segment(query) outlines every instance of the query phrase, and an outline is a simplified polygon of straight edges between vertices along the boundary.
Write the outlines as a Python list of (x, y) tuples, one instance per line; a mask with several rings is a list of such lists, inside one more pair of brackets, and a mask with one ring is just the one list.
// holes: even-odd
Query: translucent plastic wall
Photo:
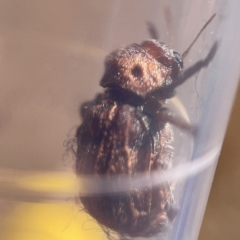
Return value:
[[(228, 120), (238, 81), (240, 66), (240, 34), (238, 29), (240, 4), (239, 0), (225, 1), (203, 0), (137, 1), (59, 1), (0, 1), (0, 74), (1, 78), (0, 99), (0, 172), (1, 230), (4, 234), (4, 239), (14, 240), (41, 239), (152, 239), (193, 240), (197, 239)], [(75, 176), (75, 156), (65, 147), (68, 142), (75, 150), (74, 139), (71, 145), (68, 140), (74, 138), (76, 131), (82, 120), (79, 115), (81, 104), (86, 101), (92, 101), (97, 93), (105, 91), (99, 86), (104, 70), (104, 60), (107, 55), (116, 49), (135, 43), (139, 44), (150, 37), (146, 23), (151, 22), (157, 29), (160, 41), (165, 43), (181, 55), (188, 48), (203, 26), (214, 13), (216, 16), (203, 32), (184, 60), (184, 70), (206, 57), (216, 42), (218, 47), (216, 53), (208, 65), (196, 73), (182, 85), (176, 88), (177, 95), (167, 101), (166, 106), (195, 128), (194, 135), (173, 126), (174, 138), (172, 142), (173, 154), (171, 167), (165, 171), (146, 174), (127, 175), (110, 179), (105, 176)], [(176, 209), (176, 215), (167, 228), (157, 233), (143, 231), (131, 236), (117, 227), (112, 229), (99, 225), (97, 221), (87, 213), (81, 203), (81, 197), (95, 198), (103, 195), (119, 197), (136, 189), (162, 186), (167, 183), (172, 184), (172, 200)]]

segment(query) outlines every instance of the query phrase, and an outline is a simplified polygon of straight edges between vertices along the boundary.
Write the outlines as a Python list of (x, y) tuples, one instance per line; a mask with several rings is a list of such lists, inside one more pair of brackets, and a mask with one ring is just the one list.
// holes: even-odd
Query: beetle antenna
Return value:
[(184, 59), (188, 54), (191, 48), (195, 43), (203, 31), (215, 17), (216, 15), (217, 14), (213, 14), (213, 15), (205, 24), (199, 32), (196, 37), (187, 49), (182, 55), (182, 59)]

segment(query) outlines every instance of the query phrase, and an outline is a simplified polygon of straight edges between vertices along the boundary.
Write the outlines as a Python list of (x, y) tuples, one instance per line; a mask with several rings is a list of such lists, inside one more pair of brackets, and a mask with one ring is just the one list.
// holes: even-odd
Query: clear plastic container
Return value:
[[(0, 193), (1, 209), (0, 228), (5, 240), (52, 239), (149, 239), (193, 240), (197, 238), (224, 136), (228, 119), (238, 82), (240, 62), (238, 51), (240, 40), (237, 24), (240, 20), (239, 10), (240, 4), (239, 0), (227, 1), (220, 0), (142, 1), (54, 1), (43, 1), (31, 2), (5, 1), (0, 4), (0, 32), (1, 36), (0, 55), (1, 94), (0, 95), (1, 129), (0, 144), (1, 162)], [(150, 37), (146, 26), (148, 21), (155, 25), (159, 33), (159, 39), (181, 54), (186, 50), (203, 26), (215, 12), (216, 16), (203, 32), (184, 61), (185, 69), (207, 56), (215, 42), (219, 42), (215, 56), (208, 65), (176, 89), (176, 97), (168, 100), (167, 106), (188, 123), (197, 127), (197, 134), (192, 136), (186, 132), (173, 127), (174, 132), (172, 166), (168, 170), (147, 175), (141, 174), (113, 178), (94, 176), (75, 176), (75, 156), (69, 156), (63, 143), (74, 136), (77, 128), (81, 123), (79, 115), (80, 107), (83, 102), (93, 100), (96, 94), (104, 90), (98, 86), (103, 73), (105, 57), (114, 50), (132, 43), (139, 44)], [(120, 196), (138, 188), (157, 187), (167, 183), (172, 183), (172, 198), (177, 210), (176, 216), (166, 231), (145, 236), (144, 231), (135, 236), (99, 225), (96, 220), (86, 213), (80, 201), (82, 197), (94, 198), (100, 196)]]

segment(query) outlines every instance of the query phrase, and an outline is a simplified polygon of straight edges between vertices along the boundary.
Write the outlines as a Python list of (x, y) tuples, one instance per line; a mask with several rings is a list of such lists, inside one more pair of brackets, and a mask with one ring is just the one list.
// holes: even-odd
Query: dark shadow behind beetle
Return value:
[[(140, 44), (132, 44), (124, 48), (116, 50), (107, 57), (105, 63), (105, 73), (99, 84), (106, 89), (104, 93), (100, 94), (92, 101), (85, 103), (81, 106), (82, 124), (78, 129), (76, 134), (78, 147), (77, 152), (76, 171), (78, 175), (105, 176), (116, 181), (126, 175), (133, 176), (138, 173), (150, 174), (157, 171), (160, 173), (170, 168), (173, 153), (171, 145), (173, 134), (170, 124), (188, 132), (192, 133), (192, 126), (172, 114), (170, 110), (163, 106), (165, 100), (173, 97), (175, 93), (175, 88), (183, 83), (202, 68), (207, 67), (215, 55), (217, 48), (217, 43), (214, 44), (206, 58), (196, 63), (184, 71), (182, 57), (165, 44), (155, 40), (148, 40)], [(132, 191), (116, 195), (105, 195), (80, 197), (85, 210), (101, 224), (115, 231), (121, 235), (136, 237), (145, 237), (166, 232), (177, 214), (172, 195), (171, 184), (167, 183), (158, 186), (132, 189)], [(216, 15), (212, 16), (199, 33), (193, 44), (203, 30)], [(155, 29), (151, 26), (150, 32), (153, 37), (157, 36)], [(193, 43), (183, 55), (185, 57)]]

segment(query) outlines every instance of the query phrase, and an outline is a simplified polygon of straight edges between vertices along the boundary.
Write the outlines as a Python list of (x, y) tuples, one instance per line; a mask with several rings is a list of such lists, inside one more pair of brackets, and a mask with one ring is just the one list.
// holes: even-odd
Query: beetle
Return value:
[[(201, 33), (216, 15), (215, 13), (204, 26), (188, 49), (184, 52), (182, 56), (157, 39), (147, 40), (140, 44), (133, 44), (115, 51), (106, 57), (104, 74), (99, 84), (106, 90), (97, 95), (95, 99), (82, 105), (81, 110), (83, 122), (76, 132), (77, 146), (76, 174), (82, 176), (108, 176), (110, 180), (141, 173), (148, 174), (165, 171), (171, 167), (173, 152), (171, 145), (173, 138), (172, 124), (181, 129), (189, 132), (193, 132), (192, 126), (181, 119), (173, 115), (171, 111), (164, 106), (165, 100), (171, 98), (175, 95), (175, 88), (183, 83), (202, 68), (207, 67), (215, 55), (217, 48), (217, 43), (215, 43), (205, 59), (199, 61), (183, 72), (183, 59)], [(166, 183), (159, 186), (149, 187), (142, 189), (137, 187), (128, 192), (115, 195), (79, 196), (86, 211), (102, 225), (111, 229), (122, 235), (134, 237), (145, 237), (164, 232), (168, 229), (177, 214), (172, 193), (171, 184)], [(150, 32), (155, 36), (155, 29), (150, 25)]]

